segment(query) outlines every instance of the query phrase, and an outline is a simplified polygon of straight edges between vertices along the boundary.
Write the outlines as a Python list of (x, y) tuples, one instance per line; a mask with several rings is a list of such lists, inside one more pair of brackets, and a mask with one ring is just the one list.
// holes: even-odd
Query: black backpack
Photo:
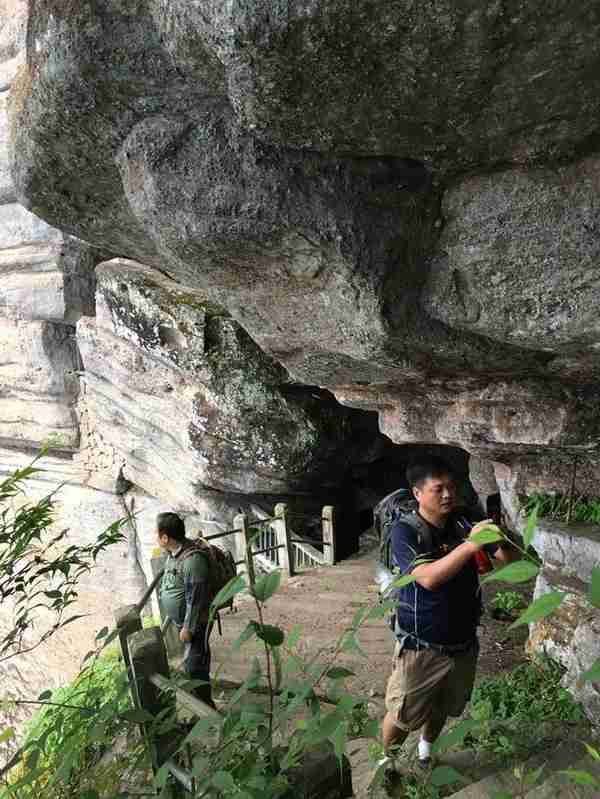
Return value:
[(393, 570), (391, 546), (391, 531), (394, 523), (401, 518), (404, 523), (408, 524), (416, 530), (418, 537), (419, 543), (425, 542), (428, 549), (432, 549), (433, 543), (430, 527), (417, 516), (418, 503), (411, 490), (406, 488), (400, 488), (389, 494), (380, 501), (374, 509), (374, 525), (379, 537), (380, 544), (379, 565), (392, 574)]

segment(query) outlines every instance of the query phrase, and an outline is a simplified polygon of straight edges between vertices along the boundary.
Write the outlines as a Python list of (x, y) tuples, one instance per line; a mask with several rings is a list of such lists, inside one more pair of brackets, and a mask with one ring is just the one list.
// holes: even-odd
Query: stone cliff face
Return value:
[[(464, 472), (470, 454), (472, 482), (482, 496), (500, 490), (509, 514), (518, 527), (518, 494), (532, 490), (567, 491), (577, 461), (575, 489), (596, 496), (600, 449), (599, 203), (600, 11), (595, 2), (457, 3), (357, 0), (209, 0), (4, 0), (0, 1), (0, 457), (5, 465), (53, 435), (55, 476), (67, 467), (75, 484), (113, 496), (120, 478), (152, 512), (172, 505), (197, 519), (228, 522), (237, 508), (284, 499), (297, 503), (337, 501), (355, 515), (396, 484), (413, 446), (445, 446)], [(151, 543), (151, 515), (145, 514), (140, 536)]]
[(31, 5), (26, 64), (13, 95), (13, 168), (20, 200), (51, 223), (110, 252), (144, 261), (226, 309), (264, 350), (285, 366), (295, 381), (330, 388), (343, 403), (380, 412), (383, 430), (396, 441), (435, 441), (452, 444), (516, 468), (534, 459), (545, 469), (545, 449), (581, 456), (581, 479), (597, 468), (599, 330), (593, 309), (598, 290), (596, 157), (600, 17), (595, 3), (515, 6), (431, 3), (417, 12), (408, 2), (212, 3), (117, 0), (80, 5), (56, 0), (38, 0)]

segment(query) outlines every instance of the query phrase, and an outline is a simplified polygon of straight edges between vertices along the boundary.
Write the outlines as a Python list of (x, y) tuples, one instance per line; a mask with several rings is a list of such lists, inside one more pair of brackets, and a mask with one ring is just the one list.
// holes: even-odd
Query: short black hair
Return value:
[(452, 466), (442, 458), (437, 456), (429, 456), (414, 461), (407, 466), (406, 474), (407, 480), (411, 488), (415, 487), (420, 488), (427, 479), (448, 476), (456, 480), (456, 473)]
[(165, 512), (157, 515), (156, 520), (157, 529), (159, 534), (164, 534), (176, 541), (183, 541), (185, 538), (185, 525), (180, 516), (173, 512)]

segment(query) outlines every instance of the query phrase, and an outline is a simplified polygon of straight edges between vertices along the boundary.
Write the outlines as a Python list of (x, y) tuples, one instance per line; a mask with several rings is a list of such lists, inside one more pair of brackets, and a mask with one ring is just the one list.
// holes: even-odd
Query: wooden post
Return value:
[(252, 552), (251, 535), (247, 523), (247, 518), (245, 514), (240, 514), (234, 518), (236, 523), (235, 525), (236, 529), (240, 529), (242, 532), (244, 543), (244, 554), (246, 571), (248, 576), (248, 580), (249, 586), (253, 586), (255, 582), (255, 576), (254, 561)]
[[(154, 627), (134, 633), (128, 640), (129, 657), (133, 679), (134, 699), (136, 707), (155, 717), (170, 705), (175, 716), (175, 704), (172, 695), (159, 691), (150, 678), (157, 674), (168, 679), (170, 674), (167, 653), (159, 627)], [(152, 735), (151, 722), (141, 724), (143, 734), (146, 739), (150, 753), (154, 773), (170, 758), (177, 746), (177, 739), (172, 730), (161, 735)]]
[(330, 565), (335, 565), (336, 561), (336, 547), (334, 515), (334, 506), (324, 506), (322, 510), (322, 520), (323, 552), (326, 562)]
[(287, 523), (287, 504), (283, 503), (278, 503), (275, 507), (274, 511), (275, 519), (274, 524), (276, 532), (276, 544), (282, 548), (278, 550), (282, 567), (288, 572), (289, 576), (293, 576), (295, 573), (294, 555), (290, 532)]
[(142, 624), (139, 610), (136, 605), (125, 605), (117, 608), (114, 612), (114, 616), (119, 636), (120, 646), (128, 676), (132, 698), (135, 704), (133, 680), (129, 655), (128, 642), (129, 636), (142, 630)]
[(233, 553), (236, 563), (245, 559), (246, 553), (246, 538), (245, 534), (246, 524), (246, 517), (244, 513), (239, 513), (234, 518), (233, 525), (235, 532), (232, 537), (233, 539)]

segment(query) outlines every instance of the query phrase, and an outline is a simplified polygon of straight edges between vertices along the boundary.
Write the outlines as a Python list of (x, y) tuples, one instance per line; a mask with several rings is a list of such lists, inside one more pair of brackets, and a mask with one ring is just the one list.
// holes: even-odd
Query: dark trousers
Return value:
[(212, 624), (209, 630), (207, 624), (200, 624), (193, 635), (191, 642), (185, 644), (183, 665), (186, 673), (190, 680), (202, 681), (206, 684), (196, 686), (193, 690), (194, 695), (199, 699), (214, 708), (215, 707), (212, 697), (210, 681), (211, 652), (209, 642), (209, 638), (212, 631)]

